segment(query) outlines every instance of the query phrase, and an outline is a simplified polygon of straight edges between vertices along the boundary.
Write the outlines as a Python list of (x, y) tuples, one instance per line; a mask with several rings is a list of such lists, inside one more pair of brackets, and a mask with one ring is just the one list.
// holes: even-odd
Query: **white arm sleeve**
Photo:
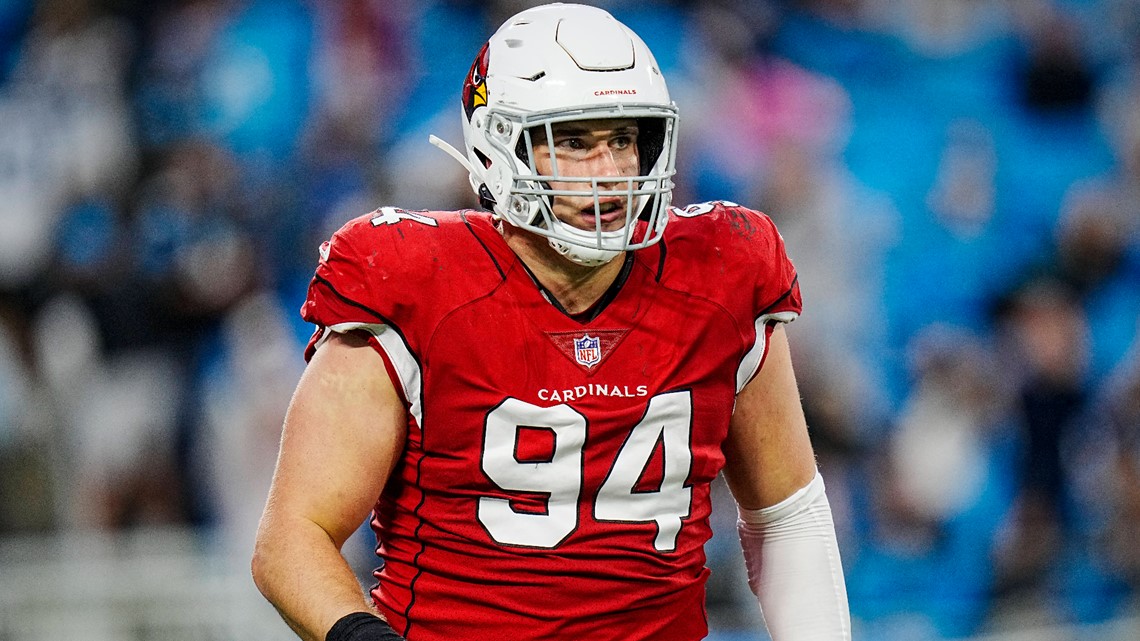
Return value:
[(851, 625), (844, 579), (831, 511), (822, 478), (818, 472), (810, 483), (776, 505), (758, 510), (738, 509), (738, 530), (746, 564), (749, 584), (759, 603), (773, 641), (847, 641), (851, 639)]

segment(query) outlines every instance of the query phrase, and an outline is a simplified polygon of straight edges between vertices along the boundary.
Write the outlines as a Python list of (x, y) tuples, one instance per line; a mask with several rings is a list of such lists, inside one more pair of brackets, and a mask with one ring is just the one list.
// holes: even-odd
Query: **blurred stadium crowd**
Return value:
[[(645, 0), (599, 2), (643, 36), (657, 55), (682, 112), (677, 203), (725, 198), (763, 210), (776, 219), (800, 272), (806, 314), (789, 329), (805, 404), (844, 550), (852, 609), (863, 639), (952, 638), (1033, 622), (1094, 622), (1135, 614), (1140, 607), (1140, 4), (1136, 0)], [(300, 354), (308, 332), (297, 314), (321, 241), (346, 220), (381, 205), (450, 209), (475, 205), (459, 166), (426, 143), (429, 132), (460, 143), (457, 94), (480, 42), (526, 2), (374, 0), (0, 0), (0, 537), (177, 524), (210, 532), (221, 553), (244, 558), (263, 502), (286, 403), (303, 365)], [(709, 553), (714, 573), (735, 563), (731, 508), (725, 503)], [(712, 599), (747, 601), (737, 591), (713, 580)]]

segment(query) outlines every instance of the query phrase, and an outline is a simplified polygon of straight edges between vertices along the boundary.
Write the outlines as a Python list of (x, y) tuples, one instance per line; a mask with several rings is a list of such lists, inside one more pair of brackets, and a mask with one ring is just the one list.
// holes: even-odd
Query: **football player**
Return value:
[[(842, 569), (824, 484), (815, 465), (783, 329), (802, 309), (797, 277), (777, 230), (765, 215), (725, 201), (672, 207), (678, 115), (654, 58), (641, 39), (604, 10), (556, 3), (524, 11), (507, 21), (480, 50), (463, 86), (462, 112), (465, 154), (431, 139), (467, 167), (472, 187), (488, 211), (428, 212), (384, 207), (349, 222), (325, 244), (301, 314), (317, 327), (305, 354), (309, 362), (287, 413), (276, 472), (259, 531), (252, 571), (258, 586), (302, 639), (331, 641), (504, 639), (529, 640), (697, 641), (707, 635), (704, 544), (710, 537), (710, 483), (723, 472), (739, 507), (738, 529), (750, 580), (771, 634), (778, 641), (850, 639), (850, 626)], [(382, 563), (367, 601), (338, 549), (370, 512)]]

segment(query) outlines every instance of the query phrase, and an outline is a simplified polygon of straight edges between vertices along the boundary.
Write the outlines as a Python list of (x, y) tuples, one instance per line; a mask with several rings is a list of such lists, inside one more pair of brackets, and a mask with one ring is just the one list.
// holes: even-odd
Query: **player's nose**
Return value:
[(594, 176), (605, 177), (622, 177), (629, 174), (628, 167), (630, 163), (626, 151), (602, 144), (593, 156), (591, 172)]

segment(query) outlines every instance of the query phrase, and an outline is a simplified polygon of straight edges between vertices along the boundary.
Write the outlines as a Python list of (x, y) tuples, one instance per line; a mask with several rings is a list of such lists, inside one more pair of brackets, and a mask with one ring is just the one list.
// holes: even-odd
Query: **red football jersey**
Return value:
[(773, 323), (794, 319), (801, 307), (795, 272), (773, 223), (765, 215), (728, 203), (708, 203), (672, 210), (666, 234), (659, 244), (629, 254), (620, 277), (589, 318), (572, 318), (550, 300), (497, 232), (489, 215), (481, 212), (411, 212), (387, 207), (347, 223), (326, 245), (301, 314), (318, 326), (306, 355), (311, 355), (328, 331), (368, 330), (408, 408), (407, 447), (376, 506), (372, 522), (382, 563), (372, 597), (396, 630), (412, 641), (472, 639), (557, 639), (693, 641), (708, 634), (704, 603), (707, 574), (703, 546), (709, 538), (710, 484), (725, 462), (722, 451), (736, 394), (760, 367)]

